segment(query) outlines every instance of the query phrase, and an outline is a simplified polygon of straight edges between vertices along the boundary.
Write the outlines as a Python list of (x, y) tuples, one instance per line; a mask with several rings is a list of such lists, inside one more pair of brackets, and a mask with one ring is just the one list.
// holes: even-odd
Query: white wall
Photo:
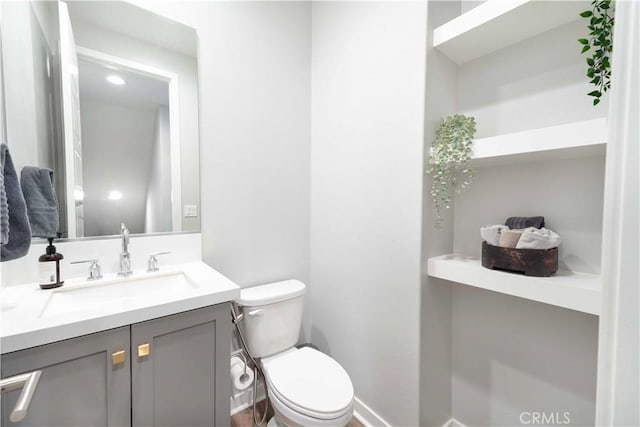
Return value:
[[(156, 115), (156, 111), (151, 109), (124, 107), (86, 98), (81, 98), (82, 111), (81, 120), (83, 144), (83, 156), (84, 224), (85, 236), (97, 236), (119, 234), (120, 223), (124, 222), (132, 233), (144, 233), (145, 212), (148, 180), (151, 164)], [(122, 200), (108, 200), (107, 196), (111, 190), (119, 190), (123, 195)]]
[[(443, 212), (445, 219), (440, 229), (434, 228), (435, 210), (430, 196), (432, 181), (429, 175), (423, 174), (422, 257), (421, 313), (420, 326), (421, 333), (420, 400), (420, 426), (429, 427), (441, 427), (451, 418), (452, 413), (451, 362), (452, 358), (451, 349), (451, 287), (445, 282), (427, 275), (427, 258), (453, 253), (453, 212)], [(445, 56), (432, 47), (433, 31), (427, 31), (426, 71), (425, 112), (424, 124), (425, 130), (425, 161), (441, 118), (455, 113), (457, 105), (457, 66)], [(456, 2), (446, 2), (429, 2), (427, 20), (428, 28), (435, 28), (460, 14), (460, 5)]]
[(311, 227), (312, 341), (343, 365), (352, 378), (357, 396), (392, 425), (414, 426), (419, 424), (420, 309), (420, 272), (425, 56), (426, 46), (426, 3), (381, 2), (377, 3), (338, 2), (315, 2), (312, 7), (312, 88)]
[(172, 231), (172, 222), (171, 187), (169, 117), (169, 111), (167, 106), (160, 106), (156, 114), (153, 144), (152, 149), (147, 191), (146, 192), (145, 221), (145, 233), (162, 232)]
[[(243, 287), (288, 278), (296, 278), (309, 283), (310, 135), (310, 4), (299, 2), (190, 2), (187, 7), (181, 2), (134, 1), (138, 4), (195, 28), (199, 37), (200, 155), (202, 191), (201, 204), (204, 261)], [(304, 330), (308, 337), (309, 325), (307, 317)]]
[[(12, 2), (3, 4), (2, 32), (3, 46), (3, 70), (7, 139), (18, 175), (24, 166), (53, 167), (53, 156), (54, 130), (51, 122), (53, 85), (47, 64), (50, 53), (47, 14), (50, 10), (41, 3), (38, 7), (42, 20), (42, 24), (29, 2)], [(25, 49), (26, 45), (32, 48)]]
[[(395, 425), (418, 425), (420, 246), (424, 66), (426, 5), (422, 4), (314, 4), (314, 45), (311, 49), (311, 4), (299, 2), (227, 2), (223, 3), (191, 3), (189, 8), (169, 3), (144, 4), (198, 29), (199, 55), (201, 133), (203, 255), (206, 261), (243, 287), (293, 276), (309, 282), (310, 187), (313, 193), (314, 264), (310, 307), (316, 328), (311, 339), (341, 361), (354, 379), (357, 395)], [(320, 43), (332, 48), (326, 59), (337, 60), (338, 75), (329, 61), (320, 68), (320, 57), (314, 57), (314, 117), (313, 172), (318, 180), (310, 186), (310, 52), (319, 53)], [(320, 129), (341, 131), (338, 140), (315, 134)], [(371, 306), (370, 315), (362, 315), (355, 303)], [(415, 374), (409, 378), (397, 374), (398, 366)], [(328, 95), (334, 96), (330, 106), (335, 115), (329, 115)], [(348, 189), (357, 190), (357, 197), (349, 198)], [(324, 92), (318, 85), (336, 85)], [(325, 20), (331, 16), (338, 19), (329, 25)]]
[(603, 262), (602, 277), (607, 285), (603, 291), (602, 313), (600, 318), (598, 390), (596, 422), (598, 426), (640, 426), (640, 356), (640, 314), (638, 309), (640, 273), (638, 262), (640, 258), (640, 225), (638, 220), (640, 213), (640, 149), (638, 143), (640, 139), (640, 102), (637, 95), (640, 90), (640, 4), (636, 2), (619, 2), (616, 6), (616, 20), (614, 36), (616, 53), (613, 59), (609, 139), (606, 173), (606, 202), (604, 216)]
[[(49, 45), (51, 34), (47, 33), (50, 20), (49, 13), (51, 12), (49, 8), (37, 3), (31, 13), (31, 23), (33, 70), (34, 104), (33, 127), (36, 131), (37, 145), (37, 160), (33, 165), (45, 168), (53, 168), (53, 162), (54, 140), (55, 136), (53, 124), (54, 94), (54, 82), (51, 74), (54, 60), (53, 54), (55, 47)], [(36, 7), (41, 13), (41, 21), (35, 11)]]
[(594, 426), (598, 317), (462, 285), (451, 284), (453, 288), (452, 364), (453, 416), (466, 426), (523, 426), (519, 416), (524, 412), (543, 412), (547, 414), (559, 413), (562, 421), (565, 412), (569, 413), (570, 426)]

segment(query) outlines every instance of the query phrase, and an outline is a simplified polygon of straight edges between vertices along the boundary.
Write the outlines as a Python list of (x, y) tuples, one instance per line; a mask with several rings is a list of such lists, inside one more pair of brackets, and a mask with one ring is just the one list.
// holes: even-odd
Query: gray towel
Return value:
[(544, 216), (535, 216), (533, 217), (510, 217), (505, 221), (505, 225), (512, 229), (522, 229), (530, 227), (534, 227), (541, 230), (545, 225)]
[(0, 144), (0, 156), (3, 166), (4, 183), (6, 193), (8, 212), (8, 242), (0, 247), (0, 261), (4, 262), (25, 256), (28, 252), (31, 242), (31, 232), (26, 209), (26, 205), (12, 160), (6, 144)]
[(25, 166), (21, 172), (21, 180), (22, 191), (26, 203), (28, 216), (31, 228), (31, 233), (33, 237), (44, 237), (42, 238), (56, 237), (59, 225), (58, 206), (53, 181), (53, 172), (51, 169), (29, 166)]
[(4, 147), (1, 152), (0, 171), (0, 245), (4, 245), (8, 243), (9, 235), (9, 220), (8, 207), (5, 188), (4, 177), (5, 149), (4, 151)]

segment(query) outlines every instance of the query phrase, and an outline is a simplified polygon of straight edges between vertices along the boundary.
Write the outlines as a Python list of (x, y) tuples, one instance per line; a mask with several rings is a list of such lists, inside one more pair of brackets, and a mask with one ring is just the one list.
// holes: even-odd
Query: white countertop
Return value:
[[(107, 274), (100, 280), (88, 282), (82, 278), (65, 280), (63, 287), (42, 291), (36, 283), (3, 288), (0, 300), (0, 350), (2, 354), (148, 320), (233, 300), (239, 297), (240, 289), (235, 283), (202, 262), (192, 262), (180, 265), (168, 266), (155, 273), (148, 273), (143, 269), (126, 278), (118, 278), (115, 273)], [(151, 280), (164, 278), (173, 275), (184, 275), (186, 286), (154, 290), (149, 284)], [(139, 284), (146, 281), (143, 292), (130, 292)], [(109, 296), (106, 300), (94, 297), (101, 294)], [(130, 283), (110, 289), (109, 285)]]

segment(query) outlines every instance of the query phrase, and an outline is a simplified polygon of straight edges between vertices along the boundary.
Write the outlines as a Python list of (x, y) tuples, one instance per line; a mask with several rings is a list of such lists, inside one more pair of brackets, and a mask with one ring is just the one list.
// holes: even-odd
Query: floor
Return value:
[[(237, 413), (231, 417), (231, 427), (255, 427), (253, 419), (253, 410), (251, 406)], [(365, 427), (356, 418), (352, 418), (350, 422), (344, 427)], [(258, 411), (261, 416), (266, 400), (263, 400), (258, 403)], [(269, 412), (268, 417), (272, 416), (273, 411), (269, 406)]]

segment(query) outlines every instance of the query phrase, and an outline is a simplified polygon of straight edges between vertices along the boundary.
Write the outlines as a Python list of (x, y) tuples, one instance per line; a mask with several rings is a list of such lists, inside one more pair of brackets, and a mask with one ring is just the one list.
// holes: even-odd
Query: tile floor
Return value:
[[(232, 416), (231, 417), (231, 427), (255, 427), (253, 419), (253, 411), (252, 407), (249, 407)], [(353, 417), (346, 427), (363, 427), (363, 424)], [(260, 415), (264, 407), (266, 400), (263, 400), (258, 403), (258, 409)], [(268, 417), (272, 416), (273, 411), (269, 406), (269, 412)]]

